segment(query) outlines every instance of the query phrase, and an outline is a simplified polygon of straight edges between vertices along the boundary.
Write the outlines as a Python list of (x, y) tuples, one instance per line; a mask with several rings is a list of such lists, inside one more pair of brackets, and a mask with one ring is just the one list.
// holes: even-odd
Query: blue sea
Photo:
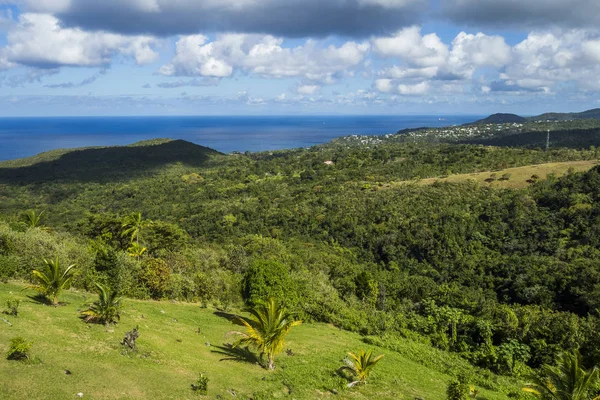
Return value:
[(0, 160), (23, 158), (53, 149), (92, 146), (123, 145), (155, 138), (182, 139), (227, 153), (234, 151), (261, 151), (305, 147), (325, 143), (337, 137), (358, 134), (379, 135), (397, 132), (401, 129), (420, 127), (437, 127), (462, 124), (476, 120), (482, 116), (460, 116), (273, 116), (225, 117), (221, 116), (179, 117), (78, 117), (0, 118)]

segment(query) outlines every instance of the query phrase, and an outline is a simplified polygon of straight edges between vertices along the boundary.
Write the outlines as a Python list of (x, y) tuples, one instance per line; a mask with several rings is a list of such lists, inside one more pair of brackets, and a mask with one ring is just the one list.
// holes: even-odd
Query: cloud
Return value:
[(375, 53), (383, 57), (395, 57), (400, 58), (406, 61), (411, 65), (419, 67), (426, 67), (437, 66), (444, 62), (448, 55), (448, 48), (435, 33), (425, 35), (421, 37), (421, 28), (417, 26), (413, 26), (402, 30), (390, 37), (382, 37), (373, 39), (373, 48)]
[(600, 33), (577, 29), (567, 31), (549, 32), (531, 32), (527, 38), (513, 48), (513, 60), (500, 74), (500, 80), (504, 82), (505, 86), (519, 88), (524, 91), (541, 91), (549, 93), (558, 90), (600, 90)]
[(508, 27), (518, 27), (528, 29), (545, 29), (553, 27), (565, 27), (569, 28), (596, 27), (600, 17), (600, 2), (596, 0), (573, 0), (569, 1), (561, 0), (443, 0), (442, 5), (442, 14), (456, 23), (499, 28), (504, 29)]
[(340, 76), (359, 66), (369, 52), (370, 47), (368, 43), (348, 42), (338, 47), (332, 46), (322, 47), (318, 41), (308, 40), (304, 45), (293, 48), (283, 47), (283, 39), (268, 35), (230, 34), (222, 34), (211, 42), (204, 35), (181, 36), (176, 45), (176, 54), (170, 63), (160, 68), (159, 73), (168, 76), (199, 76), (220, 78), (229, 77), (237, 71), (267, 78), (301, 77), (313, 81), (332, 83)]
[(17, 87), (22, 87), (26, 84), (35, 83), (41, 83), (42, 79), (46, 77), (56, 75), (60, 72), (59, 69), (31, 69), (24, 73), (10, 76), (6, 77), (0, 77), (0, 86), (6, 86), (14, 88)]
[(187, 35), (202, 32), (236, 32), (268, 34), (287, 37), (299, 37), (339, 35), (361, 37), (392, 32), (404, 26), (416, 23), (429, 7), (429, 0), (220, 0), (130, 0), (126, 1), (118, 0), (87, 1), (82, 0), (26, 0), (28, 10), (53, 13), (67, 26), (74, 26), (89, 30), (102, 30), (124, 34), (168, 36), (179, 34)]
[(99, 78), (107, 73), (107, 70), (103, 69), (90, 77), (83, 80), (77, 83), (72, 82), (68, 82), (57, 84), (49, 84), (45, 85), (43, 87), (56, 89), (57, 88), (77, 88), (92, 84), (94, 82)]
[(417, 84), (412, 85), (408, 85), (402, 84), (398, 85), (398, 93), (402, 95), (423, 95), (428, 93), (431, 85), (427, 82), (422, 82)]
[(305, 95), (313, 95), (320, 90), (321, 87), (318, 85), (300, 85), (302, 86), (298, 86), (296, 90), (298, 94)]
[(405, 95), (425, 94), (427, 90), (454, 87), (450, 84), (430, 84), (436, 81), (467, 81), (473, 77), (478, 68), (487, 67), (502, 68), (510, 63), (512, 56), (512, 50), (501, 36), (489, 36), (482, 33), (470, 34), (463, 32), (459, 33), (451, 44), (446, 44), (434, 33), (422, 35), (420, 27), (408, 27), (389, 37), (374, 38), (372, 42), (374, 53), (385, 59), (399, 61), (399, 63), (382, 69), (379, 73), (374, 85), (375, 89), (384, 93), (397, 93)]
[(10, 63), (25, 65), (40, 68), (54, 68), (62, 66), (107, 66), (118, 54), (131, 57), (139, 64), (145, 64), (155, 61), (159, 55), (151, 47), (157, 43), (154, 38), (147, 36), (126, 36), (102, 32), (87, 32), (77, 28), (64, 28), (58, 19), (48, 14), (27, 13), (20, 16), (18, 25), (7, 33), (7, 45), (3, 50), (0, 59)]
[(393, 80), (391, 79), (376, 79), (374, 83), (375, 88), (380, 92), (385, 93), (389, 93), (393, 91), (394, 89)]
[(193, 79), (185, 81), (181, 80), (173, 82), (163, 82), (156, 84), (157, 87), (162, 88), (169, 88), (192, 87), (199, 87), (218, 86), (220, 80), (216, 78), (203, 78), (201, 79)]
[(500, 92), (527, 93), (544, 92), (544, 89), (527, 88), (519, 86), (515, 82), (508, 80), (492, 81), (489, 86), (483, 86), (482, 91), (486, 93), (493, 92)]

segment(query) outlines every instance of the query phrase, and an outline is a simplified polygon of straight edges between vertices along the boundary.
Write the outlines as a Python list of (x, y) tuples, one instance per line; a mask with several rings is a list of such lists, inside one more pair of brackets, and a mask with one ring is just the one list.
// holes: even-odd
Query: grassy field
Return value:
[[(543, 164), (512, 168), (496, 171), (453, 175), (443, 178), (431, 178), (419, 180), (420, 184), (431, 184), (437, 182), (459, 182), (467, 180), (473, 180), (493, 187), (504, 188), (511, 188), (516, 189), (525, 187), (529, 185), (528, 181), (532, 175), (536, 175), (541, 179), (545, 179), (548, 175), (553, 174), (557, 176), (562, 176), (566, 174), (571, 170), (574, 172), (584, 172), (599, 164), (599, 162), (595, 160), (590, 160), (586, 161), (578, 161), (554, 163)], [(497, 180), (505, 174), (510, 174), (509, 180)], [(492, 182), (485, 182), (493, 175), (497, 179)]]
[[(346, 332), (325, 324), (304, 324), (291, 330), (286, 345), (295, 355), (280, 354), (276, 360), (276, 371), (269, 372), (250, 360), (221, 353), (219, 347), (232, 340), (228, 332), (239, 328), (213, 309), (203, 309), (195, 304), (126, 300), (121, 323), (107, 332), (102, 325), (89, 325), (78, 319), (78, 311), (95, 296), (85, 293), (69, 292), (62, 297), (66, 304), (57, 308), (40, 304), (27, 296), (32, 294), (19, 283), (0, 284), (0, 310), (7, 299), (21, 299), (19, 317), (1, 316), (13, 323), (12, 327), (0, 321), (0, 399), (62, 399), (77, 398), (77, 393), (83, 393), (83, 399), (191, 399), (201, 397), (189, 388), (201, 371), (210, 378), (207, 398), (220, 399), (232, 398), (251, 399), (282, 398), (304, 399), (325, 398), (356, 399), (444, 399), (446, 386), (453, 369), (441, 364), (439, 368), (425, 367), (419, 360), (421, 355), (435, 360), (437, 355), (456, 359), (457, 365), (464, 365), (464, 361), (423, 344), (407, 342), (407, 346), (415, 356), (409, 358), (397, 352), (364, 344), (360, 335)], [(350, 389), (344, 386), (348, 382), (335, 373), (346, 353), (361, 348), (373, 348), (376, 354), (386, 354), (367, 385)], [(5, 355), (10, 339), (17, 336), (33, 341), (32, 362), (7, 361)], [(139, 325), (138, 351), (134, 353), (124, 352), (120, 344), (125, 332)], [(482, 389), (478, 399), (507, 399), (505, 394)], [(507, 378), (493, 377), (506, 388)]]

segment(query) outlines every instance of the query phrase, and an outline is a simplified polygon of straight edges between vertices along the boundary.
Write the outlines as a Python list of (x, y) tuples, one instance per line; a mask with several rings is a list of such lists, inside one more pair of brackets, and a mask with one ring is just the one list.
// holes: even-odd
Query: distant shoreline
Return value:
[(222, 116), (148, 117), (30, 117), (0, 118), (0, 160), (10, 160), (32, 156), (47, 151), (62, 148), (74, 148), (94, 146), (125, 145), (145, 140), (160, 138), (182, 139), (226, 153), (249, 151), (253, 152), (290, 149), (326, 143), (337, 138), (350, 135), (381, 135), (395, 133), (401, 129), (425, 126), (436, 127), (459, 125), (479, 119), (479, 115), (379, 116), (351, 115), (347, 116), (314, 116), (236, 116), (226, 117)]

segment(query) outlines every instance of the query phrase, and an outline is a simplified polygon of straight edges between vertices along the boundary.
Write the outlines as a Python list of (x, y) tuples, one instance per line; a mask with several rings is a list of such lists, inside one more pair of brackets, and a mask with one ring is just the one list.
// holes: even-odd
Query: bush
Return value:
[(467, 400), (469, 392), (469, 387), (465, 381), (464, 377), (460, 376), (456, 378), (449, 382), (446, 392), (447, 394), (447, 400)]
[(194, 392), (198, 392), (199, 394), (206, 395), (208, 386), (209, 378), (202, 373), (201, 373), (198, 378), (195, 382), (191, 384), (191, 387)]
[(142, 263), (142, 269), (140, 278), (148, 289), (152, 298), (155, 299), (159, 299), (164, 297), (168, 288), (171, 275), (171, 270), (163, 259), (149, 258)]
[(8, 351), (7, 352), (7, 360), (14, 360), (18, 361), (25, 360), (30, 358), (30, 350), (34, 342), (27, 342), (24, 338), (20, 337), (16, 337), (11, 339)]
[(5, 304), (6, 304), (6, 308), (4, 312), (2, 313), (16, 317), (18, 316), (18, 309), (20, 304), (20, 300), (7, 300)]
[(296, 291), (297, 287), (295, 283), (291, 278), (289, 269), (285, 264), (276, 261), (258, 260), (251, 264), (245, 275), (243, 285), (243, 291), (244, 299), (250, 304), (256, 304), (256, 302), (263, 301), (271, 297), (282, 302), (288, 307), (293, 308), (297, 303)]

